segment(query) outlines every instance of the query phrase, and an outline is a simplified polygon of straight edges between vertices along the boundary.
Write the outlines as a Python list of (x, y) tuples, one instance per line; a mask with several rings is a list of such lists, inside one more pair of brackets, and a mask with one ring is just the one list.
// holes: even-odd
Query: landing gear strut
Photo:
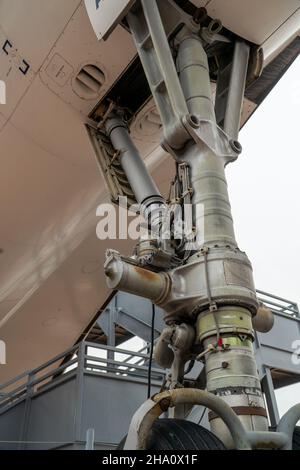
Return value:
[[(200, 404), (208, 407), (211, 411), (209, 415), (211, 429), (227, 448), (250, 449), (265, 446), (269, 448), (290, 448), (292, 440), (291, 423), (296, 425), (295, 416), (300, 417), (300, 406), (294, 409), (294, 416), (287, 414), (280, 423), (277, 432), (269, 433), (267, 415), (252, 346), (254, 336), (252, 320), (259, 312), (250, 262), (245, 253), (240, 250), (236, 242), (225, 174), (225, 165), (236, 160), (242, 149), (238, 141), (239, 127), (250, 53), (249, 45), (238, 39), (235, 44), (227, 97), (223, 106), (223, 119), (216, 119), (216, 109), (220, 115), (220, 103), (213, 100), (206, 48), (210, 43), (226, 41), (221, 32), (220, 23), (203, 27), (184, 14), (172, 0), (140, 0), (135, 3), (126, 18), (162, 121), (164, 136), (162, 146), (175, 160), (176, 172), (168, 201), (164, 200), (148, 173), (132, 141), (122, 115), (117, 109), (106, 117), (105, 128), (145, 219), (149, 222), (149, 237), (140, 241), (133, 258), (125, 258), (114, 251), (109, 251), (105, 267), (109, 287), (146, 297), (165, 311), (166, 329), (158, 343), (157, 362), (172, 369), (166, 391), (147, 401), (133, 417), (124, 449), (145, 449), (152, 425), (162, 412), (173, 408), (173, 417), (180, 415), (181, 406)], [(207, 391), (184, 387), (184, 365), (191, 360), (205, 363)], [(182, 218), (183, 237), (178, 244), (175, 237), (178, 227), (175, 203), (181, 207), (191, 206), (193, 210)], [(176, 426), (177, 421), (164, 421), (154, 426), (154, 432)], [(204, 431), (199, 429), (199, 440)], [(166, 222), (171, 219), (171, 226)]]

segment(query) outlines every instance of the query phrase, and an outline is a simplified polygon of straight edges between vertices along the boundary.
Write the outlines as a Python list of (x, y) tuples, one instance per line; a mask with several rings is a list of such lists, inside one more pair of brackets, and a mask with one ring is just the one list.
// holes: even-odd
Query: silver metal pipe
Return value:
[(164, 329), (159, 337), (156, 342), (154, 350), (154, 359), (156, 363), (160, 366), (165, 369), (169, 369), (172, 365), (174, 358), (174, 354), (173, 350), (169, 347), (171, 340), (171, 338), (174, 332), (174, 328), (169, 326)]
[(95, 436), (95, 430), (92, 428), (91, 428), (87, 430), (86, 435), (86, 441), (85, 450), (89, 451), (94, 450)]
[(256, 449), (263, 450), (261, 449), (271, 450), (276, 449), (287, 450), (286, 447), (288, 440), (287, 434), (277, 432), (263, 431), (253, 431), (247, 433), (247, 437), (250, 443), (253, 450)]
[(177, 59), (177, 68), (182, 88), (190, 114), (200, 117), (207, 120), (215, 122), (215, 115), (210, 82), (208, 60), (200, 38), (189, 33), (180, 43)]
[(250, 48), (244, 41), (237, 41), (235, 44), (234, 55), (232, 68), (229, 88), (227, 100), (227, 104), (224, 121), (224, 130), (233, 140), (237, 140), (239, 134), (241, 115), (245, 89), (249, 58)]
[[(195, 219), (197, 233), (202, 235), (203, 244), (207, 246), (218, 244), (225, 244), (236, 247), (232, 216), (224, 167), (224, 160), (215, 154), (205, 146), (195, 145), (189, 148), (182, 157), (183, 161), (189, 164), (191, 183), (193, 190), (192, 202), (195, 208), (202, 205), (203, 209)], [(180, 44), (177, 61), (177, 66), (184, 94), (187, 101), (190, 113), (200, 119), (204, 119), (216, 124), (207, 57), (201, 41), (197, 36), (190, 34), (183, 38)]]
[(106, 277), (108, 287), (114, 290), (118, 290), (149, 299), (158, 306), (168, 292), (170, 281), (168, 275), (164, 273), (156, 273), (140, 267), (121, 257), (117, 251), (108, 251), (106, 262), (104, 266)]
[(106, 120), (106, 130), (116, 151), (120, 152), (120, 162), (138, 202), (139, 203), (143, 203), (146, 199), (155, 197), (156, 202), (162, 203), (163, 199), (155, 183), (149, 174), (145, 165), (129, 134), (128, 128), (122, 119), (114, 113)]
[(288, 441), (285, 447), (283, 448), (286, 450), (291, 450), (292, 448), (292, 441), (295, 428), (295, 427), (297, 423), (300, 419), (300, 404), (296, 404), (285, 413), (285, 414), (281, 419), (277, 427), (277, 432), (282, 433), (286, 433), (288, 436)]

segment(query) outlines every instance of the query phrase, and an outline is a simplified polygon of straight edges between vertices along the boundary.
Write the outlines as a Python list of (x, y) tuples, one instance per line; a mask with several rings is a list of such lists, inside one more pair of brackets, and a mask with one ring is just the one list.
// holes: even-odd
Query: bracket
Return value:
[[(146, 74), (148, 82), (162, 120), (164, 131), (164, 139), (163, 146), (172, 154), (175, 159), (180, 158), (181, 151), (189, 140), (193, 140), (197, 144), (204, 144), (217, 155), (224, 158), (226, 163), (235, 160), (241, 151), (240, 147), (232, 144), (232, 139), (212, 120), (203, 119), (199, 116), (194, 116), (190, 114), (188, 106), (178, 74), (167, 35), (185, 25), (186, 29), (191, 31), (191, 34), (195, 33), (191, 18), (180, 21), (180, 16), (176, 15), (177, 7), (171, 0), (166, 1), (154, 0), (150, 2), (146, 0), (140, 0), (127, 15), (127, 20), (135, 42), (136, 47)], [(166, 2), (174, 14), (169, 17), (175, 16), (175, 20), (170, 24), (170, 20), (165, 20), (165, 14)]]
[(152, 93), (161, 117), (164, 128), (165, 139), (174, 148), (180, 149), (190, 138), (188, 133), (181, 120), (189, 114), (188, 108), (184, 97), (172, 54), (162, 20), (160, 11), (156, 0), (148, 1), (142, 0), (130, 12), (127, 16), (127, 20), (134, 38), (135, 44), (146, 74), (149, 84)]

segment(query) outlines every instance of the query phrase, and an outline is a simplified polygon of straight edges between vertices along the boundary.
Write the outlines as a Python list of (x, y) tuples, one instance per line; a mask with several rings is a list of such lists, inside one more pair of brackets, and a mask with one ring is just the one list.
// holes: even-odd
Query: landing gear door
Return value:
[(135, 0), (85, 0), (85, 4), (89, 18), (91, 22), (93, 28), (96, 35), (99, 40), (103, 39), (106, 40), (115, 28), (124, 17), (127, 13), (133, 4)]

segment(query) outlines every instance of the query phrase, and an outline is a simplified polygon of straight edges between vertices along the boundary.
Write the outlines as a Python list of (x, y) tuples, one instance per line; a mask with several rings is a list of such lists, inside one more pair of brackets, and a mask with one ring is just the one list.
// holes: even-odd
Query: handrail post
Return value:
[(87, 430), (86, 435), (86, 441), (85, 450), (92, 451), (90, 450), (94, 450), (95, 432), (96, 431), (92, 428), (91, 428)]
[(74, 434), (74, 441), (81, 440), (81, 423), (83, 403), (84, 372), (85, 370), (86, 351), (87, 347), (85, 341), (82, 341), (79, 345), (77, 355), (78, 360), (78, 364), (76, 378), (76, 405), (74, 411), (75, 415)]
[(35, 380), (35, 373), (31, 371), (28, 375), (28, 379), (26, 387), (26, 396), (24, 408), (24, 412), (22, 425), (20, 431), (20, 436), (19, 441), (20, 439), (19, 449), (22, 450), (26, 449), (27, 434), (28, 432), (29, 419), (31, 410), (32, 397), (34, 393), (34, 386), (32, 385)]
[[(109, 308), (110, 313), (109, 316), (109, 331), (107, 344), (115, 349), (116, 345), (116, 341), (115, 330), (116, 326), (115, 324), (117, 313), (117, 309), (118, 295), (116, 294)], [(107, 359), (114, 361), (115, 357), (115, 353), (112, 349), (112, 351), (107, 351)]]

